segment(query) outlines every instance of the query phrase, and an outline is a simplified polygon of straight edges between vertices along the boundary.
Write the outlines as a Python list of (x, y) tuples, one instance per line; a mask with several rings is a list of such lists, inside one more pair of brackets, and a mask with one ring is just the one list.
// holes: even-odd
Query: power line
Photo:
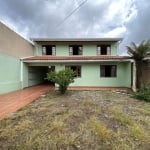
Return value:
[(72, 11), (60, 22), (57, 26), (58, 27), (61, 25), (71, 16), (83, 5), (89, 0), (85, 0), (83, 1)]

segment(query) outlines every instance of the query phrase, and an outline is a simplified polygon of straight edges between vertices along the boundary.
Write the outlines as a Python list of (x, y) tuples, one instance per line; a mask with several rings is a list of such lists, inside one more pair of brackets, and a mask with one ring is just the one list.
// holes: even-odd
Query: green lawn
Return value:
[(58, 92), (52, 91), (51, 92), (35, 101), (9, 117), (0, 121), (0, 150), (31, 150), (29, 149), (36, 150), (149, 150), (150, 146), (150, 104), (143, 101), (139, 101), (131, 98), (128, 95), (124, 94), (107, 91), (69, 91), (63, 96), (58, 94)]

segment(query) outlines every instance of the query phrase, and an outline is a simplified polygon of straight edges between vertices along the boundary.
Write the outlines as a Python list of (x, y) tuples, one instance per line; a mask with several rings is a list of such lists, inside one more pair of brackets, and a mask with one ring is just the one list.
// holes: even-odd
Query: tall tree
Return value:
[(150, 53), (150, 39), (148, 40), (143, 40), (140, 44), (136, 44), (133, 42), (129, 45), (131, 46), (127, 46), (128, 54), (135, 60), (136, 72), (136, 88), (139, 89), (140, 89), (140, 88), (142, 81), (142, 65), (144, 57), (148, 56)]

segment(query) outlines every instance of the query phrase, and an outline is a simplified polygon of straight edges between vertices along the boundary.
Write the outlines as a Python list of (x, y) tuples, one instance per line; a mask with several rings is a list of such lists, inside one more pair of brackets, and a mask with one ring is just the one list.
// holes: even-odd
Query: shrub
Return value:
[(133, 94), (133, 97), (141, 100), (146, 100), (144, 101), (150, 102), (150, 82), (144, 82), (141, 87), (139, 91)]
[(47, 73), (47, 77), (46, 79), (50, 81), (54, 82), (59, 85), (59, 90), (61, 94), (64, 94), (66, 91), (69, 85), (69, 84), (74, 82), (74, 72), (70, 69), (64, 69), (66, 70), (61, 70), (57, 72), (55, 71)]

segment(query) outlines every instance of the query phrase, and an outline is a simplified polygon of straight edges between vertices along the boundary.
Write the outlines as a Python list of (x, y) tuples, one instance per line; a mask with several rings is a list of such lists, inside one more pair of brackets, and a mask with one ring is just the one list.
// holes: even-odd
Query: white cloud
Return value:
[[(14, 30), (20, 33), (29, 38), (32, 37), (114, 37), (119, 36), (125, 38), (121, 44), (121, 48), (120, 52), (123, 53), (125, 52), (125, 46), (128, 45), (132, 41), (139, 42), (139, 41), (150, 37), (150, 28), (149, 26), (150, 22), (149, 11), (150, 5), (150, 1), (144, 0), (94, 0), (89, 0), (78, 10), (62, 23), (61, 23), (67, 15), (68, 16), (83, 0), (28, 0), (24, 1), (16, 0), (0, 0), (0, 20), (5, 23)], [(60, 23), (59, 27), (57, 25)]]
[(124, 33), (125, 31), (126, 33), (126, 29), (127, 30), (125, 26), (121, 26), (123, 27), (118, 27), (113, 30), (110, 31), (105, 34), (104, 33), (104, 37), (119, 37), (123, 35)]

